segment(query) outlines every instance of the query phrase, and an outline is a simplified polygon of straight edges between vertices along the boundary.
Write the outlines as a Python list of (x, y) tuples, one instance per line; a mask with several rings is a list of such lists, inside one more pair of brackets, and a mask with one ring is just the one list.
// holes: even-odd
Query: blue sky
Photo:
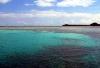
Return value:
[(55, 26), (65, 24), (65, 23), (70, 24), (89, 24), (93, 22), (98, 22), (99, 24), (100, 20), (100, 0), (0, 0), (0, 25), (32, 25), (36, 26), (41, 25), (39, 26), (46, 25), (44, 26), (48, 25)]

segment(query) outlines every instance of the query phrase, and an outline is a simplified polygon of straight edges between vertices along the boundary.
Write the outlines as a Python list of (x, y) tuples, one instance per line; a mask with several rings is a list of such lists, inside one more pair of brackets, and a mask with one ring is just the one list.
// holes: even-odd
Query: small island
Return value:
[(100, 24), (99, 24), (95, 22), (89, 25), (92, 26), (100, 26)]
[(70, 26), (68, 24), (64, 24), (63, 26)]

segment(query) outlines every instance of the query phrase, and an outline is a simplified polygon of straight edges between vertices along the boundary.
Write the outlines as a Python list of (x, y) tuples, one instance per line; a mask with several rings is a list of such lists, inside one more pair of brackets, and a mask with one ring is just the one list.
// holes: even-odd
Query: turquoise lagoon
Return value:
[[(14, 68), (14, 66), (18, 67), (19, 68), (71, 68), (70, 66), (65, 67), (63, 62), (67, 61), (70, 62), (74, 62), (75, 64), (79, 62), (80, 63), (87, 63), (84, 65), (82, 65), (86, 68), (99, 68), (100, 61), (99, 56), (100, 58), (100, 38), (93, 35), (94, 36), (87, 34), (82, 33), (68, 32), (56, 32), (42, 31), (24, 30), (0, 30), (0, 67), (3, 68)], [(50, 60), (49, 58), (52, 57), (56, 56), (56, 60), (54, 59)], [(39, 63), (36, 62), (43, 62), (42, 67), (40, 63), (40, 67), (39, 67)], [(49, 60), (49, 62), (45, 62), (42, 60), (47, 60), (47, 57)], [(81, 68), (79, 66), (75, 68)], [(58, 62), (60, 63), (56, 63), (56, 61)], [(35, 57), (36, 59), (32, 58)], [(36, 57), (39, 56), (39, 58)], [(66, 61), (61, 61), (64, 60)], [(73, 68), (75, 67), (71, 67)], [(40, 60), (42, 61), (39, 61)], [(35, 64), (35, 67), (34, 66)]]

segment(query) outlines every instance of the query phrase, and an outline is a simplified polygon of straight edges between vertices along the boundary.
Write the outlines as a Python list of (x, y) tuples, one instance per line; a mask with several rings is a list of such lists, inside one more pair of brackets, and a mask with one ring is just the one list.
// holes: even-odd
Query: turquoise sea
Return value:
[(93, 34), (86, 32), (80, 33), (82, 32), (59, 32), (47, 31), (43, 31), (25, 30), (0, 30), (0, 68), (100, 68), (100, 58), (99, 60), (100, 54), (100, 39), (99, 32), (97, 33), (94, 32)]

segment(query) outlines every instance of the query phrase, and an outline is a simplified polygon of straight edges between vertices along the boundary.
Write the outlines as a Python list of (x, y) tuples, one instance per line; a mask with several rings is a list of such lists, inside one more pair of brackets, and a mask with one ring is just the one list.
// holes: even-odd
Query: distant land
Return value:
[(95, 22), (93, 23), (92, 23), (89, 25), (75, 25), (65, 24), (61, 26), (100, 26), (100, 24), (99, 24)]
[(78, 24), (77, 25), (75, 24), (65, 24), (58, 26), (37, 26), (31, 25), (27, 25), (19, 26), (21, 25), (17, 26), (16, 25), (6, 26), (2, 25), (2, 27), (0, 24), (1, 29), (3, 27), (56, 27), (69, 26), (100, 26), (100, 24), (99, 24), (95, 22), (88, 25), (83, 24), (85, 25)]

